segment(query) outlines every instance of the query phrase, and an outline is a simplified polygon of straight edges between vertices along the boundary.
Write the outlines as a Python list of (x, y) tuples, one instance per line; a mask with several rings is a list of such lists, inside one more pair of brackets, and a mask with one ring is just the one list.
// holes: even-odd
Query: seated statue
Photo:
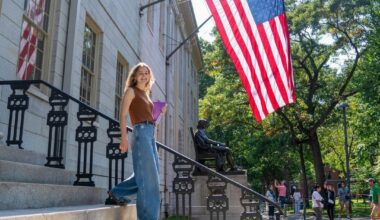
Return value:
[(195, 140), (196, 144), (198, 147), (200, 152), (206, 152), (217, 153), (216, 164), (216, 170), (219, 172), (224, 172), (224, 166), (225, 158), (227, 158), (227, 161), (230, 168), (230, 171), (236, 171), (238, 170), (234, 162), (232, 157), (230, 148), (226, 147), (227, 146), (223, 143), (215, 141), (207, 137), (205, 130), (206, 129), (208, 125), (208, 121), (204, 119), (200, 119), (197, 126), (197, 130), (195, 133)]

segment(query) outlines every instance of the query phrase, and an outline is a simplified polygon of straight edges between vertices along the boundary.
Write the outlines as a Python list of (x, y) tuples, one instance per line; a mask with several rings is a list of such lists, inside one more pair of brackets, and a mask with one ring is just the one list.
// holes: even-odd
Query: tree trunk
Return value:
[(322, 159), (320, 146), (316, 129), (314, 131), (314, 129), (309, 132), (309, 143), (313, 158), (313, 161), (316, 178), (316, 183), (320, 185), (321, 186), (323, 186), (324, 180), (325, 182), (324, 165)]
[(301, 166), (302, 172), (303, 185), (304, 193), (305, 193), (304, 196), (306, 203), (306, 207), (309, 207), (308, 200), (309, 202), (309, 189), (307, 181), (306, 169), (304, 156), (303, 145), (304, 144), (299, 144), (299, 153)]

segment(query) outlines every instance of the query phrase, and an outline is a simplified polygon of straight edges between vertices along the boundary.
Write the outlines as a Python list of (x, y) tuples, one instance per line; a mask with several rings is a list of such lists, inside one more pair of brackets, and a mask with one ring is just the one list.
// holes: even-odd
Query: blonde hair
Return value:
[(136, 87), (137, 83), (136, 77), (138, 70), (142, 67), (148, 68), (147, 69), (148, 71), (150, 76), (150, 80), (146, 83), (144, 90), (149, 94), (153, 84), (154, 84), (155, 80), (153, 73), (151, 69), (146, 63), (141, 62), (133, 66), (128, 75), (128, 78), (127, 78), (124, 90), (124, 94), (126, 92), (127, 88), (132, 87)]

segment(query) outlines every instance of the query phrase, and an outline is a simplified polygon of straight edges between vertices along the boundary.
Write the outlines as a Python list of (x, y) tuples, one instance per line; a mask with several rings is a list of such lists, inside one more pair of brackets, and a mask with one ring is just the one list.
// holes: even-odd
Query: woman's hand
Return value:
[(126, 140), (122, 140), (119, 146), (119, 148), (122, 154), (123, 153), (124, 153), (128, 151), (128, 141)]
[(161, 109), (161, 113), (166, 113), (167, 109), (167, 104), (165, 104), (165, 106)]

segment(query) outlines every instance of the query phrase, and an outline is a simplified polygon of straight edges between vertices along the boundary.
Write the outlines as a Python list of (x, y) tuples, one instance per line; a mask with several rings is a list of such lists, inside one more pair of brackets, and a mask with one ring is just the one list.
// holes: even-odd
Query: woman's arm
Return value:
[(130, 105), (132, 101), (135, 96), (134, 91), (132, 88), (128, 88), (125, 92), (123, 96), (121, 104), (120, 121), (120, 122), (121, 142), (119, 147), (122, 153), (127, 152), (128, 150), (128, 138), (126, 126), (126, 117), (129, 111)]

